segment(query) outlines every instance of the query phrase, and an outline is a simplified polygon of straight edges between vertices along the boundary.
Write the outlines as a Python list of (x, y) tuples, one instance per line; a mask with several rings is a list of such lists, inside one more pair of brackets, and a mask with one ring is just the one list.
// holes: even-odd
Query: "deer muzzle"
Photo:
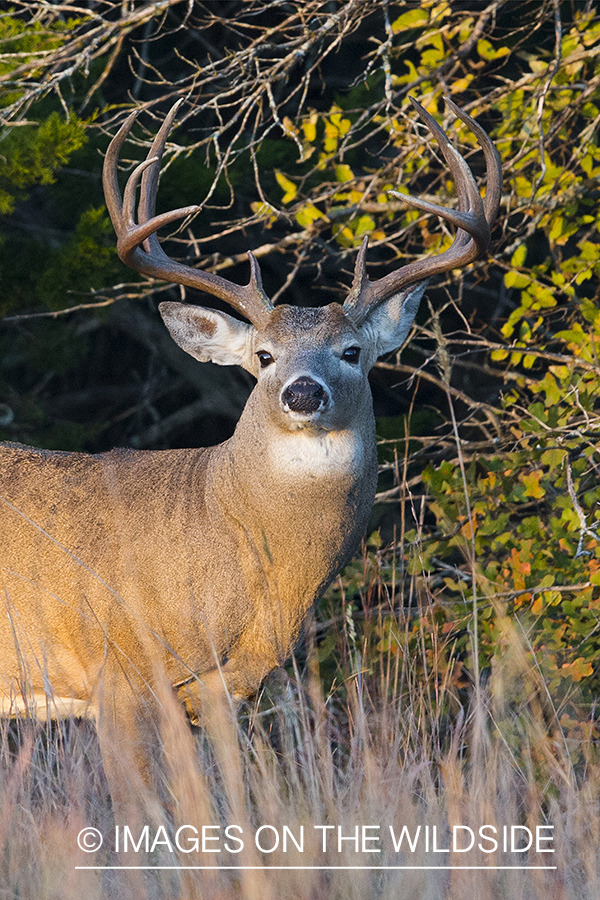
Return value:
[(285, 387), (280, 396), (285, 409), (289, 411), (306, 415), (310, 415), (325, 408), (329, 401), (329, 396), (323, 385), (308, 376), (301, 376)]

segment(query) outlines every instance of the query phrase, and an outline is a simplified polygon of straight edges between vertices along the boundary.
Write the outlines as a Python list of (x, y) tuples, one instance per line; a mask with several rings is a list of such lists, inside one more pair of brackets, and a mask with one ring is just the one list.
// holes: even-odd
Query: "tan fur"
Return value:
[[(272, 326), (260, 333), (249, 325), (244, 347), (231, 317), (177, 304), (165, 304), (190, 329), (190, 308), (202, 321), (194, 340), (212, 341), (216, 330), (205, 327), (207, 313), (218, 317), (221, 331), (232, 328), (235, 351), (260, 377), (231, 439), (219, 446), (200, 450), (138, 451), (118, 450), (98, 455), (52, 452), (7, 443), (0, 450), (0, 567), (5, 611), (0, 620), (0, 711), (4, 716), (26, 712), (43, 719), (83, 713), (110, 721), (112, 736), (130, 731), (130, 720), (151, 716), (160, 670), (195, 718), (211, 692), (225, 687), (235, 699), (252, 696), (268, 672), (288, 659), (307, 612), (359, 544), (373, 502), (377, 470), (372, 406), (367, 377), (374, 351), (335, 305), (318, 310), (278, 309)], [(310, 372), (324, 380), (332, 397), (331, 408), (313, 417), (291, 417), (281, 408), (281, 385), (301, 372)], [(353, 368), (339, 359), (344, 346), (362, 342), (363, 364)], [(256, 366), (256, 349), (268, 346), (278, 359), (262, 373)], [(180, 340), (188, 347), (189, 333)]]

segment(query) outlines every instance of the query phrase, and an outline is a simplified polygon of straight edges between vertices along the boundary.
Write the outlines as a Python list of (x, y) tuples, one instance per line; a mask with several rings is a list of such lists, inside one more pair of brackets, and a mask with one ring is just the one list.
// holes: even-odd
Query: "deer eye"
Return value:
[(343, 351), (341, 359), (349, 363), (353, 364), (357, 364), (359, 360), (361, 349), (360, 351), (360, 347), (352, 346)]
[(264, 368), (274, 362), (274, 358), (269, 352), (265, 351), (258, 351), (256, 354), (258, 357), (261, 368)]

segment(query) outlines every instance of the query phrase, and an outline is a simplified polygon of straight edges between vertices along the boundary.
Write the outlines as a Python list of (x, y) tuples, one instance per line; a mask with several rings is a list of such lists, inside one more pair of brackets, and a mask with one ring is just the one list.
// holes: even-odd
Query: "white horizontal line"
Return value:
[(451, 866), (443, 865), (421, 866), (416, 865), (398, 866), (280, 866), (273, 865), (269, 866), (197, 866), (193, 865), (185, 866), (163, 865), (129, 866), (124, 865), (120, 866), (76, 866), (75, 870), (214, 870), (304, 870), (397, 870), (515, 870), (555, 870), (558, 866), (537, 866), (517, 865), (495, 866), (479, 865)]

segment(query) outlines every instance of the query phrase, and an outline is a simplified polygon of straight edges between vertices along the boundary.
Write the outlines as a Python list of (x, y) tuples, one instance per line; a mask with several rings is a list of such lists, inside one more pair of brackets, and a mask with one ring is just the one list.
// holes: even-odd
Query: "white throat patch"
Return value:
[(305, 429), (300, 429), (282, 433), (269, 442), (269, 452), (272, 464), (276, 470), (283, 470), (292, 476), (302, 475), (316, 477), (359, 473), (364, 465), (365, 454), (363, 441), (359, 433), (350, 429), (336, 432), (319, 431), (315, 433)]

